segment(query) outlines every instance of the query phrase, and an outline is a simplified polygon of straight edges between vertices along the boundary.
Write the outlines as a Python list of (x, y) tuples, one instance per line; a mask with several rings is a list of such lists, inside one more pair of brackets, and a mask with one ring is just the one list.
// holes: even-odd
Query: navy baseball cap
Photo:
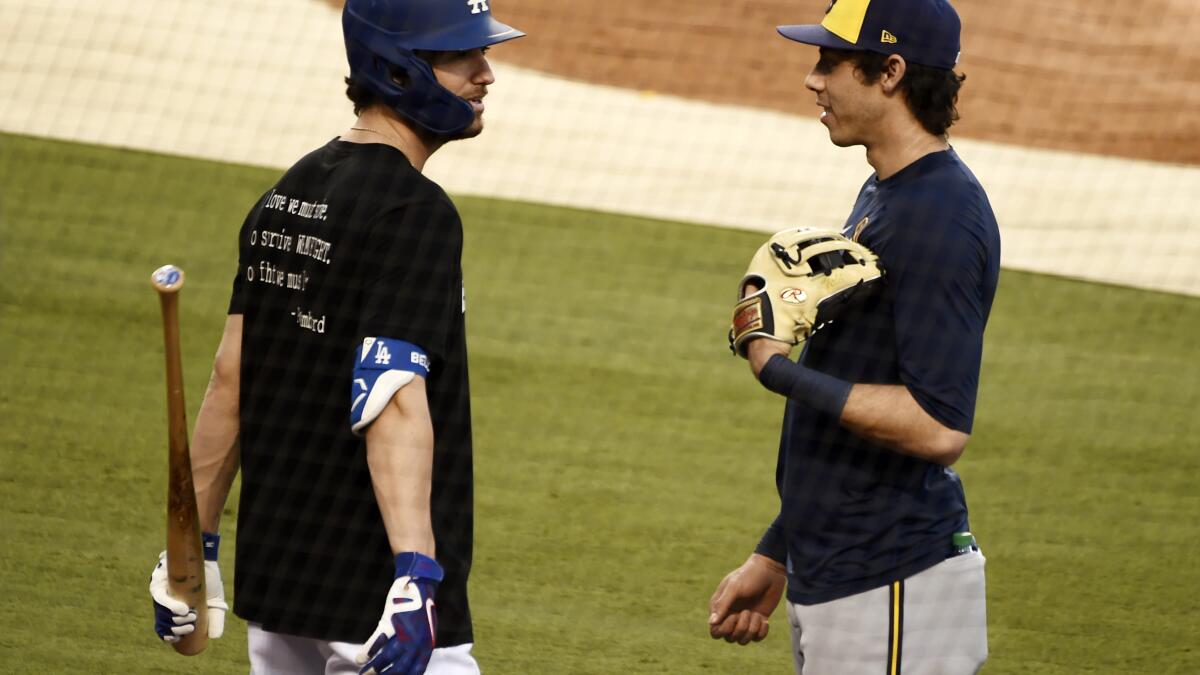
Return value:
[(777, 26), (778, 32), (785, 37), (802, 43), (833, 49), (871, 51), (884, 54), (898, 54), (908, 61), (936, 68), (951, 69), (956, 65), (961, 47), (960, 42), (961, 22), (957, 13), (947, 0), (831, 0), (821, 24)]

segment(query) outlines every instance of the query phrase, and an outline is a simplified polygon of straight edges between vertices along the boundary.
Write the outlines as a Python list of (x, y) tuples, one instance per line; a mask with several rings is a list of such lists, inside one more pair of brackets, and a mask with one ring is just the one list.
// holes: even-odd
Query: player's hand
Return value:
[(776, 354), (781, 354), (788, 358), (793, 347), (789, 344), (769, 339), (759, 338), (747, 343), (747, 357), (753, 375), (757, 379), (768, 360)]
[[(789, 357), (793, 345), (787, 343), (768, 339), (750, 337), (746, 347), (746, 356), (753, 375), (757, 379), (762, 369), (770, 358), (777, 353)], [(741, 297), (745, 298), (756, 293), (761, 289), (761, 285), (753, 281), (749, 281), (742, 286)]]
[(396, 555), (396, 578), (389, 590), (382, 616), (372, 636), (362, 647), (356, 658), (362, 675), (420, 675), (424, 673), (435, 647), (437, 621), (433, 597), (437, 586), (443, 577), (443, 570), (435, 560), (417, 552), (406, 552)]
[(781, 599), (786, 585), (786, 569), (779, 563), (757, 553), (751, 555), (743, 565), (726, 575), (717, 588), (710, 601), (709, 632), (714, 639), (723, 639), (743, 645), (764, 639), (769, 631), (769, 618)]
[[(151, 576), (150, 589), (155, 612), (155, 631), (164, 642), (175, 643), (185, 636), (194, 632), (197, 615), (195, 610), (169, 594), (166, 551), (162, 551)], [(224, 591), (217, 559), (219, 536), (205, 533), (203, 537), (205, 556), (205, 577), (208, 617), (208, 637), (213, 640), (223, 635), (225, 613), (228, 607), (224, 597)]]
[(166, 551), (161, 551), (157, 564), (152, 573), (149, 589), (153, 601), (155, 613), (155, 632), (165, 643), (177, 643), (181, 638), (194, 632), (197, 615), (186, 603), (168, 595), (168, 578), (166, 566)]

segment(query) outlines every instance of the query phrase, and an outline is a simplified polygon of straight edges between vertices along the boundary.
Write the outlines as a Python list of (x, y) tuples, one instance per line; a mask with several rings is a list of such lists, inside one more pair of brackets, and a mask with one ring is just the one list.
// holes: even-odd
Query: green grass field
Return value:
[[(780, 611), (767, 642), (742, 649), (706, 637), (707, 598), (721, 575), (742, 561), (777, 508), (772, 477), (782, 401), (758, 387), (723, 338), (735, 283), (761, 234), (466, 197), (458, 200), (467, 226), (466, 274), (477, 453), (477, 545), (472, 587), (478, 655), (488, 674), (791, 673), (786, 621)], [(163, 547), (166, 445), (161, 330), (149, 272), (169, 261), (187, 270), (181, 317), (190, 421), (194, 419), (220, 332), (236, 256), (235, 237), (247, 207), (275, 179), (275, 171), (0, 135), (0, 654), (0, 672), (247, 672), (244, 624), (231, 617), (225, 636), (197, 658), (180, 658), (154, 638), (146, 584), (157, 553)], [(974, 528), (988, 558), (991, 673), (1200, 673), (1200, 348), (1200, 300), (1005, 271), (989, 329), (975, 433), (958, 468), (967, 486)], [(226, 583), (230, 583), (235, 519), (225, 518)], [(1154, 264), (1113, 254), (1108, 264)]]

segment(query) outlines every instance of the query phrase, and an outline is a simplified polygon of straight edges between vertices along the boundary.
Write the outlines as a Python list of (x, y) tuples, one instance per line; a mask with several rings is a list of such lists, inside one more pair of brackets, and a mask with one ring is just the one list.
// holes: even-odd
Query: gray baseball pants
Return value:
[(976, 673), (988, 658), (984, 569), (986, 558), (977, 550), (947, 560), (899, 582), (829, 602), (811, 605), (787, 603), (797, 675), (970, 675)]

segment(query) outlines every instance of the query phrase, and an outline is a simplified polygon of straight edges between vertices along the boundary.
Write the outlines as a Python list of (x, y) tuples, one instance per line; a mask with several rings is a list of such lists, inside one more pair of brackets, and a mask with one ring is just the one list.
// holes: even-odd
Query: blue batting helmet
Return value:
[[(469, 103), (438, 84), (430, 65), (413, 53), (417, 50), (442, 51), (460, 51), (481, 48), (523, 36), (524, 33), (493, 18), (489, 5), (492, 0), (346, 0), (342, 16), (343, 30), (352, 79), (372, 90), (383, 102), (405, 118), (436, 134), (453, 135), (467, 128), (475, 120), (475, 114)], [(406, 76), (404, 85), (397, 83), (391, 75), (398, 70)]]

